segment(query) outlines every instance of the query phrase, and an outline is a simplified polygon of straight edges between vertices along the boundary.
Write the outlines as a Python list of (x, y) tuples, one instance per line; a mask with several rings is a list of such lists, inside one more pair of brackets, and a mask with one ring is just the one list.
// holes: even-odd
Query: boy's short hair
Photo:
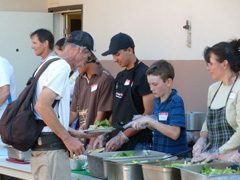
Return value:
[(164, 83), (168, 78), (174, 79), (175, 73), (174, 74), (174, 69), (171, 63), (168, 62), (164, 60), (159, 60), (155, 62), (148, 68), (148, 69), (146, 73), (148, 75), (160, 76)]

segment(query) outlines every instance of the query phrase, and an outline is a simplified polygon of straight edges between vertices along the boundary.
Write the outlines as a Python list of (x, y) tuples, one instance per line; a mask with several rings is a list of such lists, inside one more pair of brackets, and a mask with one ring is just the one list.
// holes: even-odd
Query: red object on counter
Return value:
[(17, 160), (13, 159), (6, 158), (6, 161), (19, 164), (30, 164), (30, 162), (22, 161)]

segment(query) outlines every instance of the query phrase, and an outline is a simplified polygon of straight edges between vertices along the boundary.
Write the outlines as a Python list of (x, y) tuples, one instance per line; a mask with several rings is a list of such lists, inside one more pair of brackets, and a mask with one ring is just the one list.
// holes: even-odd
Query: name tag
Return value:
[(168, 113), (166, 112), (162, 112), (160, 113), (159, 114), (159, 121), (166, 121), (168, 117)]
[(128, 86), (130, 84), (130, 80), (126, 79), (125, 83), (123, 84), (126, 86)]
[(116, 97), (118, 98), (122, 98), (123, 97), (123, 93), (120, 93), (116, 92)]
[(230, 99), (234, 99), (236, 97), (236, 93), (233, 91), (231, 91), (229, 98)]
[(98, 84), (93, 84), (95, 85), (91, 85), (91, 92), (96, 91), (98, 86)]

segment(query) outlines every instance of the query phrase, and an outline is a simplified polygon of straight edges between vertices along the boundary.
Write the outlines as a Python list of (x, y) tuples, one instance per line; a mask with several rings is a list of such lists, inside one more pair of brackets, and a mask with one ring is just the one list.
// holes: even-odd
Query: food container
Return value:
[[(107, 173), (106, 160), (129, 159), (129, 158), (152, 157), (156, 157), (156, 159), (164, 157), (165, 153), (157, 152), (158, 151), (144, 150), (135, 150), (131, 151), (133, 154), (133, 156), (125, 157), (109, 157), (112, 155), (116, 153), (117, 152), (110, 152), (96, 153), (92, 153), (87, 155), (89, 169), (89, 173), (93, 176), (102, 179), (107, 179)], [(127, 152), (125, 151), (116, 151), (120, 153), (123, 152)]]
[[(181, 172), (181, 178), (184, 180), (240, 180), (240, 175), (239, 173), (231, 174), (213, 175), (206, 175), (200, 174), (200, 172), (202, 169), (204, 165), (194, 165), (192, 166), (185, 166), (179, 167), (179, 168)], [(235, 164), (232, 163), (222, 162), (220, 163), (216, 163), (208, 164), (209, 167), (216, 167), (222, 169), (226, 169), (224, 168), (229, 167)]]
[(70, 159), (70, 164), (71, 170), (74, 170), (79, 171), (84, 169), (82, 168), (85, 164), (87, 161), (87, 156), (83, 155), (78, 156), (77, 158), (71, 159), (70, 157), (69, 161)]
[(7, 148), (8, 154), (8, 158), (11, 159), (15, 159), (21, 161), (30, 161), (31, 151), (32, 150), (25, 151), (25, 152), (14, 149), (12, 146), (8, 146), (4, 147)]
[(191, 160), (189, 159), (184, 159), (182, 160), (169, 160), (157, 162), (146, 163), (142, 164), (142, 168), (143, 174), (145, 180), (180, 180), (180, 170), (174, 167), (165, 167), (165, 165), (169, 165), (172, 163), (179, 163), (183, 164), (184, 162), (188, 162)]
[[(107, 179), (110, 180), (143, 180), (143, 174), (141, 166), (141, 163), (151, 162), (155, 162), (157, 158), (153, 157), (140, 157), (142, 158), (123, 159), (109, 160), (111, 159), (105, 160), (106, 164), (107, 172)], [(140, 162), (135, 162), (135, 161), (139, 161)]]

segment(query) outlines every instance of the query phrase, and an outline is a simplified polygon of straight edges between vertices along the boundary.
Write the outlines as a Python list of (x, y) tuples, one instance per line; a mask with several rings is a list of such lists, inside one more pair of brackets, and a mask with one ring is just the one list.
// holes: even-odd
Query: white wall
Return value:
[[(15, 75), (17, 90), (17, 95), (21, 92), (25, 86), (27, 81), (34, 71), (39, 65), (42, 57), (37, 57), (34, 52), (31, 48), (31, 43), (30, 34), (36, 30), (40, 28), (44, 28), (48, 29), (52, 32), (53, 23), (53, 19), (52, 14), (48, 13), (22, 12), (4, 11), (0, 11), (0, 22), (5, 26), (1, 26), (0, 41), (1, 41), (0, 46), (0, 56), (2, 56), (9, 60), (9, 61), (13, 66)], [(19, 17), (22, 21), (17, 20)]]
[[(132, 36), (136, 45), (136, 53), (139, 59), (144, 60), (168, 59), (181, 60), (196, 60), (203, 59), (202, 54), (203, 50), (206, 46), (210, 46), (220, 41), (226, 41), (233, 38), (240, 37), (240, 22), (239, 24), (240, 13), (239, 9), (240, 5), (240, 0), (100, 0), (70, 0), (66, 1), (62, 0), (48, 0), (48, 6), (53, 7), (79, 4), (83, 4), (83, 29), (95, 36), (96, 42), (96, 48), (99, 54), (106, 50), (108, 47), (110, 39), (113, 35), (119, 32), (125, 32)], [(186, 30), (182, 28), (185, 24), (186, 20), (191, 20), (192, 28), (192, 48), (189, 48), (185, 45), (186, 41)], [(111, 59), (111, 55), (102, 59)]]
[(21, 11), (42, 12), (47, 12), (47, 0), (0, 0), (0, 11)]

